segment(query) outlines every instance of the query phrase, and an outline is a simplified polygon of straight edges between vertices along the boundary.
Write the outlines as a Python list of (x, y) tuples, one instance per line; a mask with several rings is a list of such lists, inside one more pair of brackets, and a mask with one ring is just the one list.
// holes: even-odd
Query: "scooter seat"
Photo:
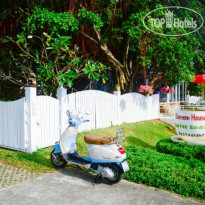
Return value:
[(88, 144), (104, 145), (105, 144), (113, 143), (115, 142), (115, 138), (111, 137), (99, 137), (88, 135), (84, 135), (84, 141)]

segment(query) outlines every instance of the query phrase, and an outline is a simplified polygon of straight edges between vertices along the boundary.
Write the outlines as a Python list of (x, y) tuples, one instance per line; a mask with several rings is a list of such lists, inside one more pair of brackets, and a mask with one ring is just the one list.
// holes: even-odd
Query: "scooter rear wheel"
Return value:
[(105, 178), (108, 182), (112, 184), (117, 183), (122, 179), (122, 176), (123, 174), (119, 167), (115, 165), (112, 164), (107, 166), (113, 171), (114, 175), (115, 176), (111, 179)]
[(66, 166), (67, 162), (60, 153), (54, 153), (55, 150), (54, 149), (51, 153), (51, 161), (54, 166), (58, 168), (62, 168)]

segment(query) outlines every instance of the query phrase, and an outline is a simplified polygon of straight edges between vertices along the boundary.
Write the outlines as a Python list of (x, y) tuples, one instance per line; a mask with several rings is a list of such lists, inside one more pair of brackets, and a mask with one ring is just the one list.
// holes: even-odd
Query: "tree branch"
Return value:
[(96, 44), (98, 44), (100, 43), (93, 38), (82, 31), (81, 30), (81, 34)]
[(1, 75), (3, 74), (0, 74), (1, 77), (5, 78), (11, 82), (17, 85), (22, 86), (26, 84), (22, 82), (17, 80), (10, 76), (4, 75), (6, 74)]
[(127, 63), (128, 59), (129, 49), (129, 37), (127, 36), (126, 35), (125, 40), (124, 47), (122, 59), (122, 63), (126, 70), (129, 76), (130, 76), (130, 72), (129, 72)]
[(26, 52), (23, 48), (12, 39), (11, 40), (12, 42), (17, 45), (20, 49), (21, 51), (22, 49), (22, 52), (34, 59), (36, 58), (34, 57), (30, 54), (31, 53)]

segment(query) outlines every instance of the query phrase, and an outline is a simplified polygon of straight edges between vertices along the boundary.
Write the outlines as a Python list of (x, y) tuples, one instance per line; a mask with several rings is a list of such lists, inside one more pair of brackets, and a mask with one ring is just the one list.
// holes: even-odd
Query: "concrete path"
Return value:
[(184, 205), (205, 204), (189, 199), (183, 199), (179, 196), (165, 191), (158, 191), (154, 188), (150, 188), (123, 180), (119, 183), (114, 185), (110, 185), (101, 180), (97, 184), (93, 185), (94, 176), (93, 175), (78, 168), (66, 167), (66, 168), (51, 174), (45, 174), (35, 179), (16, 185), (0, 191), (0, 205), (11, 205), (15, 204), (20, 205), (65, 205), (69, 204), (80, 205), (94, 205), (98, 204), (115, 205), (123, 204), (130, 205)]

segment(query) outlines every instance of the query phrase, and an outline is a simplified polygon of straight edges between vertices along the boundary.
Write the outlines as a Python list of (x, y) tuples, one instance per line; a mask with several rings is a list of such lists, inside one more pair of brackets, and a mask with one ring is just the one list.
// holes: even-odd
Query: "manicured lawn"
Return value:
[(133, 123), (126, 123), (122, 125), (118, 126), (114, 126), (109, 128), (100, 129), (89, 131), (83, 132), (78, 134), (77, 143), (78, 147), (78, 151), (81, 155), (85, 155), (87, 151), (86, 145), (83, 138), (84, 134), (89, 134), (97, 136), (110, 136), (115, 137), (116, 131), (119, 128), (123, 127), (125, 131), (125, 137), (126, 135), (125, 141), (122, 145), (124, 146), (131, 145), (141, 146), (150, 148), (155, 149), (156, 145), (156, 144), (159, 140), (164, 139), (171, 138), (169, 137), (176, 134), (174, 129), (166, 124), (165, 124), (158, 120), (154, 120), (152, 121), (148, 121)]
[[(125, 129), (126, 141), (123, 145), (129, 145), (131, 144), (146, 147), (155, 148), (156, 143), (161, 139), (169, 138), (174, 132), (171, 127), (164, 124), (157, 120), (153, 120), (155, 121), (150, 121), (134, 123), (127, 123), (120, 126), (114, 126), (109, 128), (93, 130), (85, 132), (79, 133), (77, 137), (77, 145), (79, 154), (86, 155), (87, 151), (86, 145), (83, 140), (84, 134), (88, 134), (100, 136), (115, 136), (117, 128), (122, 127)], [(46, 172), (51, 172), (55, 170), (55, 169), (51, 163), (50, 158), (50, 154), (53, 148), (49, 147), (47, 148), (38, 150), (31, 154), (24, 153), (0, 148), (0, 161), (17, 167), (27, 169), (27, 170), (39, 173), (41, 172), (45, 173)]]
[(51, 147), (47, 147), (49, 148), (41, 149), (40, 149), (35, 152), (31, 154), (15, 151), (0, 148), (0, 161), (6, 164), (9, 164), (14, 166), (18, 168), (22, 168), (27, 170), (31, 172), (42, 173), (50, 172), (55, 171), (55, 169), (51, 163), (50, 156), (52, 149)]

